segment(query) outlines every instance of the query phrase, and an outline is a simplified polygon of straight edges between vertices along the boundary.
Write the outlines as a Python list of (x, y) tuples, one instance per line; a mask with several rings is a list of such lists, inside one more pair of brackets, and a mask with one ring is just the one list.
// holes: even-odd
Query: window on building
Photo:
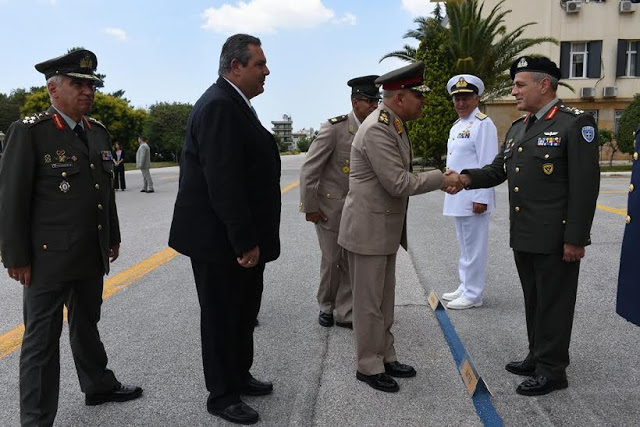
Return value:
[(562, 74), (562, 78), (601, 78), (601, 72), (602, 41), (579, 41), (575, 42), (561, 42), (560, 68)]
[(614, 115), (614, 135), (617, 135), (618, 131), (619, 125), (620, 120), (624, 112), (624, 110), (615, 110)]
[(617, 64), (616, 75), (618, 77), (622, 76), (633, 77), (640, 77), (640, 57), (639, 59), (640, 44), (640, 40), (618, 40)]
[(584, 112), (593, 116), (597, 124), (598, 122), (598, 111), (600, 110), (583, 110), (586, 111)]

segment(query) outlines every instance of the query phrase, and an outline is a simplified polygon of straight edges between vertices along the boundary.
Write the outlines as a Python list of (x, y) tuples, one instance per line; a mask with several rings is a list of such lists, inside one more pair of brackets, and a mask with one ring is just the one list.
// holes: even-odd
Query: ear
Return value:
[(238, 59), (237, 58), (233, 58), (231, 62), (231, 72), (233, 73), (237, 73), (242, 65)]
[(53, 82), (48, 82), (47, 85), (47, 89), (49, 93), (52, 97), (57, 98), (57, 85)]
[(351, 100), (352, 108), (354, 108), (355, 110), (356, 105), (356, 101), (357, 103), (356, 99), (352, 98)]

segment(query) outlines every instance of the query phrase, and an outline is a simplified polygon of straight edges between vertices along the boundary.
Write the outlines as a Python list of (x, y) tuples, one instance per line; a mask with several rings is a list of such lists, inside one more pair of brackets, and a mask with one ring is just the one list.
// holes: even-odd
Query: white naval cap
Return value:
[(484, 91), (484, 84), (481, 79), (473, 75), (467, 74), (461, 74), (453, 77), (448, 81), (447, 85), (447, 89), (450, 95), (453, 95), (459, 93), (475, 93), (478, 95), (482, 95)]

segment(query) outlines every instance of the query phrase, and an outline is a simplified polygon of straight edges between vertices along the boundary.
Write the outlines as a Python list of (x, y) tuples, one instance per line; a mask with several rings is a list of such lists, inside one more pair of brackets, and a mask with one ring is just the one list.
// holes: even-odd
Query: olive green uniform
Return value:
[(524, 294), (529, 346), (528, 359), (536, 363), (536, 374), (553, 379), (563, 378), (569, 362), (569, 346), (577, 288), (579, 262), (563, 262), (563, 247), (565, 243), (583, 246), (590, 245), (590, 232), (599, 190), (598, 132), (594, 117), (581, 111), (564, 106), (560, 100), (555, 100), (536, 114), (537, 120), (527, 129), (531, 116), (524, 116), (514, 122), (507, 134), (504, 146), (491, 164), (480, 169), (462, 170), (473, 180), (469, 188), (488, 188), (508, 180), (510, 208), (510, 244), (514, 251), (514, 255)]
[(59, 378), (59, 339), (62, 328), (63, 305), (67, 304), (71, 347), (83, 393), (103, 393), (112, 390), (117, 382), (112, 372), (106, 369), (107, 357), (97, 329), (102, 301), (103, 277), (109, 270), (109, 249), (120, 242), (120, 232), (112, 184), (113, 164), (111, 159), (109, 134), (102, 124), (90, 118), (83, 118), (86, 143), (72, 130), (64, 118), (51, 106), (48, 111), (14, 122), (8, 130), (0, 171), (0, 248), (2, 262), (6, 268), (31, 266), (32, 284), (24, 289), (24, 318), (25, 328), (20, 363), (21, 421), (23, 425), (52, 425), (57, 409)]

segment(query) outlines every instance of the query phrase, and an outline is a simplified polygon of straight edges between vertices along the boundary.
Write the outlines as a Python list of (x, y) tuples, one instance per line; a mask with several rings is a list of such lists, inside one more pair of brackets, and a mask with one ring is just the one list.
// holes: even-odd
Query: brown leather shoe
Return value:
[(258, 413), (255, 410), (245, 403), (241, 401), (241, 402), (234, 404), (222, 409), (214, 409), (208, 408), (208, 412), (233, 423), (247, 425), (254, 424), (258, 421), (259, 417)]
[(366, 375), (361, 373), (357, 370), (356, 378), (361, 381), (366, 382), (370, 386), (375, 389), (386, 392), (395, 392), (399, 391), (399, 387), (396, 381), (387, 374), (386, 373), (382, 373), (371, 375)]

